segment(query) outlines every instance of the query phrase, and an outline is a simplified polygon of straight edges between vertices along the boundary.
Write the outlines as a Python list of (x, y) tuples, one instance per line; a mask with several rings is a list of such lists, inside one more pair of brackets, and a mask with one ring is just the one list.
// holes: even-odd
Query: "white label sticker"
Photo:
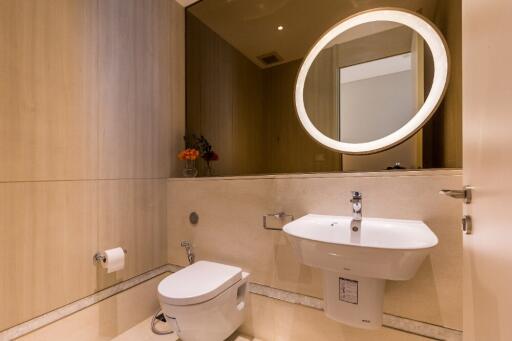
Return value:
[(339, 300), (342, 301), (353, 304), (358, 304), (358, 281), (352, 280), (351, 279), (339, 278)]

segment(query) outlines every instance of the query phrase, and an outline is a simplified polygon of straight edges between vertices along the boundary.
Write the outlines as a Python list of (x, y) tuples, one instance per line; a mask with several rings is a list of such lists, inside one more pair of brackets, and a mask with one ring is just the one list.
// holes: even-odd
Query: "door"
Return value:
[(474, 186), (473, 195), (473, 202), (465, 207), (465, 212), (473, 217), (473, 234), (464, 236), (464, 291), (463, 324), (465, 341), (512, 341), (512, 122), (512, 47), (510, 43), (512, 28), (512, 0), (462, 0), (463, 52), (463, 164), (465, 184)]

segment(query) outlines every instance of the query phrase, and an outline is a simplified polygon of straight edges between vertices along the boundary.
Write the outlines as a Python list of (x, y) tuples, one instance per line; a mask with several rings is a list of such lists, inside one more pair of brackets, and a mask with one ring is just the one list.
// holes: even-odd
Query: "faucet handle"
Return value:
[(362, 199), (362, 193), (358, 191), (353, 191), (351, 192), (352, 194), (352, 198), (355, 199)]

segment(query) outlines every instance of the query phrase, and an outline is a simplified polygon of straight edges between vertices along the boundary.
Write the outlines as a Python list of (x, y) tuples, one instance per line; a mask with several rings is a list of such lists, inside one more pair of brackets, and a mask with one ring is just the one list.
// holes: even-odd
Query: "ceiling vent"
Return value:
[(275, 64), (279, 62), (283, 61), (283, 58), (276, 53), (278, 52), (270, 52), (272, 53), (265, 54), (257, 57), (261, 62), (263, 64), (267, 66)]

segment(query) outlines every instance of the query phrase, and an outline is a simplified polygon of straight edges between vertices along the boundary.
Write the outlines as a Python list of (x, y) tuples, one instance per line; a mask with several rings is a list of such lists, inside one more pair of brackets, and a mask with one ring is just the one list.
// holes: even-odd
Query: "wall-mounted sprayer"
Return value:
[(189, 264), (193, 264), (195, 261), (195, 254), (194, 256), (193, 250), (192, 243), (189, 241), (186, 240), (181, 242), (181, 247), (184, 247), (187, 254), (187, 256)]
[[(163, 331), (158, 329), (157, 325), (160, 323), (167, 323), (166, 318), (160, 309), (153, 317), (151, 323), (151, 329), (154, 334), (159, 335), (164, 335), (171, 334), (175, 331), (171, 330), (165, 330)], [(192, 244), (189, 240), (185, 240), (181, 242), (181, 247), (184, 247), (187, 254), (189, 264), (193, 264), (195, 260), (195, 256), (193, 250)]]

